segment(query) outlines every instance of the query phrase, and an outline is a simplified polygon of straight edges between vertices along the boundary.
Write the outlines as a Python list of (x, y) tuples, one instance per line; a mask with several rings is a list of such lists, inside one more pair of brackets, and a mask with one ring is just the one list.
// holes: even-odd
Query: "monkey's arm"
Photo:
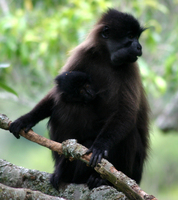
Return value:
[(130, 109), (126, 106), (123, 106), (123, 104), (121, 104), (122, 106), (106, 120), (106, 122), (104, 126), (100, 132), (98, 136), (92, 145), (87, 152), (87, 154), (92, 152), (93, 153), (90, 161), (90, 165), (94, 167), (95, 166), (100, 162), (103, 157), (107, 157), (109, 152), (109, 151), (113, 145), (117, 144), (125, 138), (135, 126), (136, 122), (136, 110)]
[(27, 132), (35, 125), (40, 121), (50, 116), (52, 112), (52, 109), (54, 105), (54, 101), (52, 93), (54, 91), (52, 91), (42, 99), (30, 112), (20, 117), (13, 122), (11, 124), (9, 128), (10, 132), (18, 139), (20, 138), (19, 134), (20, 130), (25, 128), (25, 132)]

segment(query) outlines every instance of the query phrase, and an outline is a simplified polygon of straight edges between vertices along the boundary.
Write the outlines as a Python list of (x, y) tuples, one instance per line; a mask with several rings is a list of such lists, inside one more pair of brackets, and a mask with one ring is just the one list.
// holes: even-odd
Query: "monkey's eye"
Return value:
[(81, 89), (80, 92), (80, 94), (83, 94), (84, 93), (84, 89)]
[(103, 38), (108, 39), (109, 37), (109, 27), (107, 26), (106, 25), (103, 29), (101, 34)]
[(128, 35), (129, 39), (133, 39), (134, 37), (134, 35), (132, 34), (130, 34)]

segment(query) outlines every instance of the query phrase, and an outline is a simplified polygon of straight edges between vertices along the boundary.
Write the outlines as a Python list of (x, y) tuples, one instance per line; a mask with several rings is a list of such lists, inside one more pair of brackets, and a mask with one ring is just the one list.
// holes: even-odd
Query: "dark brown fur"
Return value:
[[(149, 118), (148, 120), (149, 107), (142, 84), (137, 63), (124, 63), (116, 66), (111, 63), (110, 56), (105, 40), (100, 35), (105, 25), (116, 23), (109, 19), (116, 16), (118, 12), (113, 10), (113, 16), (107, 19), (105, 15), (102, 18), (95, 26), (84, 42), (75, 49), (73, 51), (71, 56), (68, 60), (62, 71), (79, 71), (84, 72), (91, 77), (93, 86), (96, 90), (97, 95), (94, 101), (86, 105), (82, 104), (71, 104), (61, 100), (60, 86), (56, 85), (42, 101), (29, 113), (19, 118), (15, 126), (22, 128), (22, 125), (29, 128), (46, 117), (50, 116), (49, 125), (51, 139), (60, 142), (70, 138), (75, 138), (80, 143), (89, 148), (93, 145), (102, 151), (106, 149), (109, 151), (108, 159), (116, 168), (135, 180), (140, 183), (144, 162), (147, 156), (147, 152), (149, 145), (149, 137), (148, 130)], [(55, 162), (55, 171), (51, 178), (51, 183), (57, 188), (60, 182), (86, 183), (88, 179), (89, 188), (92, 188), (106, 183), (95, 173), (93, 169), (86, 166), (79, 161), (70, 162), (65, 158), (53, 151)], [(128, 23), (129, 27), (122, 25), (120, 20), (117, 22), (118, 26), (123, 27), (123, 29), (130, 29), (130, 16), (120, 14), (121, 20), (125, 19), (124, 23)], [(138, 23), (134, 18), (133, 23)], [(117, 28), (115, 25), (109, 25), (112, 27)], [(11, 128), (12, 132), (17, 132)], [(126, 30), (122, 30), (124, 34)]]

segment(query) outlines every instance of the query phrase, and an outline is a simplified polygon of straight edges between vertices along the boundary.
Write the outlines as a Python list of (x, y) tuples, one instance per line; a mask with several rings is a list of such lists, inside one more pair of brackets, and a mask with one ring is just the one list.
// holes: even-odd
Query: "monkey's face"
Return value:
[(139, 42), (138, 40), (139, 36), (138, 35), (134, 35), (131, 31), (130, 33), (127, 33), (124, 37), (116, 39), (110, 38), (107, 39), (106, 43), (108, 50), (110, 54), (111, 63), (114, 65), (120, 65), (126, 63), (130, 63), (134, 62), (139, 58), (137, 57), (142, 55), (142, 47)]
[(105, 22), (101, 34), (101, 36), (103, 39), (107, 49), (109, 52), (111, 63), (114, 65), (120, 65), (126, 63), (132, 63), (136, 61), (139, 58), (137, 57), (142, 55), (142, 47), (139, 42), (139, 38), (141, 34), (145, 29), (141, 27), (139, 23), (133, 16), (123, 13), (119, 12), (115, 12), (110, 18), (106, 15), (103, 17), (102, 22)]

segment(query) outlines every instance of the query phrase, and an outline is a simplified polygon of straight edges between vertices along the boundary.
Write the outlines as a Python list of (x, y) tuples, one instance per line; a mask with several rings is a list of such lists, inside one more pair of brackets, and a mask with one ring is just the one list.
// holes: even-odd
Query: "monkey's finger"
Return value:
[(87, 155), (93, 152), (92, 151), (91, 149), (88, 149), (86, 153), (84, 154), (88, 154)]
[(18, 139), (20, 139), (19, 133), (11, 133)]
[(11, 123), (9, 129), (9, 130), (18, 140), (20, 138), (19, 134), (20, 130), (20, 128), (19, 130), (16, 126), (15, 127), (13, 123)]
[(92, 154), (91, 158), (89, 162), (89, 166), (93, 166), (94, 155)]
[(93, 188), (94, 177), (91, 175), (88, 180), (87, 183), (87, 184), (90, 190), (91, 189)]
[(103, 181), (103, 179), (99, 179), (99, 180), (96, 185), (96, 187), (98, 187), (102, 185)]
[(32, 127), (36, 124), (33, 123), (31, 123), (27, 125), (24, 131), (25, 131), (26, 134), (30, 129), (31, 131)]
[(24, 130), (26, 134), (31, 128), (32, 127), (26, 127), (28, 128), (24, 128), (26, 129)]
[(92, 161), (92, 162), (91, 166), (94, 167), (97, 165), (98, 161), (98, 155), (95, 155)]
[(94, 167), (95, 167), (98, 159), (98, 154), (96, 150), (93, 150), (93, 153), (90, 160), (89, 165), (89, 166)]
[(19, 126), (17, 126), (12, 122), (9, 127), (9, 131), (14, 134), (18, 133), (20, 130), (18, 127)]
[(97, 178), (95, 178), (92, 185), (93, 188), (96, 187), (99, 181), (99, 179)]
[(101, 163), (102, 155), (103, 154), (99, 154), (97, 163), (95, 164), (98, 165), (96, 164)]
[(20, 135), (18, 134), (14, 136), (18, 139), (20, 139)]
[(106, 157), (107, 159), (108, 155), (108, 150), (105, 150), (104, 153), (104, 157)]

